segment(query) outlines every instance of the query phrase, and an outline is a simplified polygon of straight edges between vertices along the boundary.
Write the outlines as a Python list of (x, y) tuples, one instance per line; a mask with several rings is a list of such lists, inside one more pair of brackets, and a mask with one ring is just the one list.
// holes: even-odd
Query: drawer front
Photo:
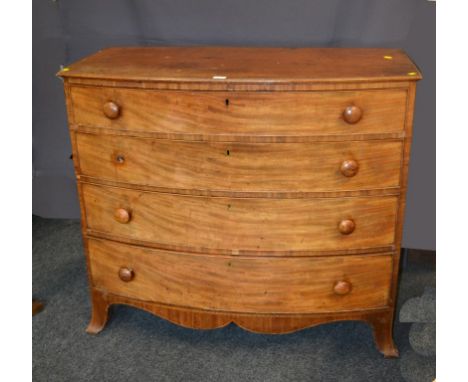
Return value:
[[(407, 94), (405, 89), (328, 92), (195, 92), (163, 91), (110, 88), (72, 87), (71, 92), (74, 120), (76, 124), (124, 130), (161, 132), (167, 134), (185, 133), (199, 136), (208, 135), (254, 135), (277, 136), (348, 134), (399, 132), (403, 131)], [(351, 123), (346, 122), (344, 114), (345, 110), (349, 112), (346, 117)]]
[(203, 251), (207, 249), (223, 249), (240, 253), (244, 251), (312, 251), (341, 250), (380, 247), (390, 245), (394, 242), (394, 231), (397, 206), (397, 197), (392, 196), (382, 197), (303, 199), (236, 198), (189, 196), (141, 191), (87, 184), (83, 184), (82, 190), (89, 229), (121, 237), (167, 245), (188, 247)]
[(287, 143), (273, 143), (269, 144), (249, 143), (191, 142), (109, 135), (79, 134), (77, 138), (81, 174), (108, 180), (178, 189), (187, 189), (253, 192), (258, 191), (296, 192), (339, 191), (395, 187), (399, 185), (402, 144), (400, 141), (363, 141), (341, 142)]
[(256, 258), (200, 255), (156, 250), (101, 240), (90, 239), (89, 244), (90, 265), (93, 281), (96, 287), (122, 296), (168, 304), (210, 310), (258, 313), (300, 313), (329, 312), (384, 307), (388, 302), (392, 270), (392, 255), (345, 256), (322, 258), (318, 257), (284, 258)]

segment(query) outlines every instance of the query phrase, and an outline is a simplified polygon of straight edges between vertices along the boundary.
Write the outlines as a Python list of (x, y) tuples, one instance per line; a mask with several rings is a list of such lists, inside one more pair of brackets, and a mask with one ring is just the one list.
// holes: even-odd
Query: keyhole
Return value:
[(230, 150), (227, 150), (226, 153), (227, 156), (231, 155), (230, 154)]
[(229, 105), (229, 99), (225, 99), (225, 104), (227, 108)]

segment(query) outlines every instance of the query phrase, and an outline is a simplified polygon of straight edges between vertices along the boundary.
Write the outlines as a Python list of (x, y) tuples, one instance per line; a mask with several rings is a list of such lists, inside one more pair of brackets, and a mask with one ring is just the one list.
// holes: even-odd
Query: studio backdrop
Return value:
[(205, 0), (198, 1), (183, 0), (34, 0), (33, 10), (33, 214), (49, 218), (79, 218), (79, 207), (74, 176), (62, 83), (55, 75), (59, 68), (101, 49), (112, 46), (190, 45), (297, 46), (362, 47), (394, 47), (404, 49), (419, 65), (424, 77), (418, 84), (415, 111), (413, 142), (409, 175), (409, 185), (403, 243), (404, 247), (435, 250), (435, 79), (435, 2), (424, 0)]

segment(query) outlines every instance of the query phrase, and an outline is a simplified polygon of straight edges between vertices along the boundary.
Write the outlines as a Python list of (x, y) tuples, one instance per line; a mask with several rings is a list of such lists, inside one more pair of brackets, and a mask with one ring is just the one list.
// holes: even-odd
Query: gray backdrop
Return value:
[(424, 0), (203, 0), (196, 1), (183, 0), (33, 0), (33, 213), (43, 217), (64, 218), (79, 218), (79, 210), (72, 164), (62, 83), (55, 75), (59, 68), (105, 47), (120, 45), (190, 45), (210, 44), (225, 45), (395, 47), (404, 48), (422, 70), (424, 78), (419, 84), (417, 92), (413, 148), (411, 158), (407, 209), (403, 245), (410, 248), (435, 249), (435, 3)]

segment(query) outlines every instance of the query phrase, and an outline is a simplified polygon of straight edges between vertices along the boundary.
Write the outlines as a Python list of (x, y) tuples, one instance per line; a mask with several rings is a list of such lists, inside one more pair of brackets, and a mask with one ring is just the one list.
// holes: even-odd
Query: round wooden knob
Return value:
[(341, 233), (345, 235), (351, 234), (355, 229), (356, 226), (354, 221), (350, 219), (345, 219), (347, 220), (342, 220), (339, 224), (338, 228)]
[(343, 113), (343, 117), (346, 122), (350, 124), (354, 124), (358, 122), (362, 117), (363, 114), (362, 109), (356, 106), (350, 106), (346, 107)]
[(124, 224), (129, 222), (131, 218), (131, 213), (127, 210), (123, 208), (118, 208), (115, 212), (114, 216), (116, 220), (120, 223)]
[(359, 167), (358, 163), (354, 160), (344, 160), (341, 165), (340, 170), (343, 175), (347, 177), (352, 177), (356, 175), (358, 171)]
[(106, 102), (103, 107), (103, 111), (106, 117), (107, 117), (110, 119), (114, 119), (120, 116), (120, 109), (119, 105), (114, 102), (110, 101), (108, 102)]
[(338, 281), (334, 286), (334, 292), (339, 295), (343, 295), (348, 294), (351, 290), (351, 283), (341, 280), (343, 281)]
[(124, 267), (123, 267), (119, 269), (119, 277), (122, 281), (127, 282), (131, 281), (134, 277), (134, 272), (132, 269)]

